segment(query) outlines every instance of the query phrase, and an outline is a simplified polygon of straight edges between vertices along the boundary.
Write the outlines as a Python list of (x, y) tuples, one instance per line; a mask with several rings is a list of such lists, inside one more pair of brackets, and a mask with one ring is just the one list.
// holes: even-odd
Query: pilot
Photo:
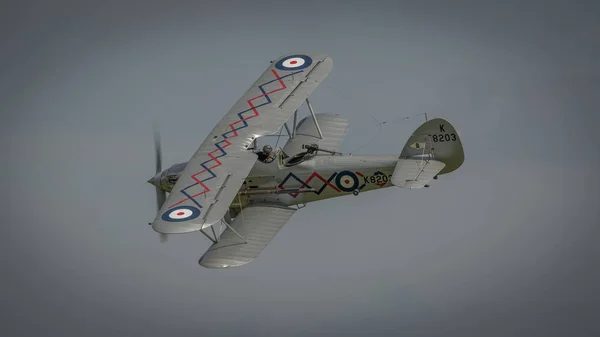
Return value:
[(257, 153), (258, 157), (259, 160), (265, 163), (269, 163), (273, 161), (272, 154), (272, 147), (269, 145), (265, 145), (260, 152)]

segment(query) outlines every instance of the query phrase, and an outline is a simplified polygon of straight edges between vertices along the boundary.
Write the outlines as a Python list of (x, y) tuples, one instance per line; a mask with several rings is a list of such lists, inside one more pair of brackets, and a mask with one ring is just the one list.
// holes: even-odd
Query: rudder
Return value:
[(454, 126), (446, 120), (441, 118), (436, 118), (426, 122), (416, 129), (408, 140), (402, 151), (399, 159), (404, 159), (421, 157), (425, 155), (437, 161), (444, 163), (444, 168), (437, 174), (444, 174), (452, 172), (461, 166), (464, 161), (464, 153), (461, 140)]

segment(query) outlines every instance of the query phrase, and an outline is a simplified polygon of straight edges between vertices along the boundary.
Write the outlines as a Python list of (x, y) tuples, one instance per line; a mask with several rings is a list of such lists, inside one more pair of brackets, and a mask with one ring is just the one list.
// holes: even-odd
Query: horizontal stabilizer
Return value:
[(445, 164), (441, 162), (433, 160), (417, 159), (399, 159), (391, 178), (392, 184), (404, 188), (421, 188), (428, 184), (445, 166)]
[(199, 261), (200, 265), (207, 268), (227, 268), (240, 266), (248, 263), (255, 259), (264, 249), (296, 211), (296, 209), (275, 205), (255, 205), (244, 209), (236, 217), (231, 225), (221, 235), (217, 243), (212, 245)]

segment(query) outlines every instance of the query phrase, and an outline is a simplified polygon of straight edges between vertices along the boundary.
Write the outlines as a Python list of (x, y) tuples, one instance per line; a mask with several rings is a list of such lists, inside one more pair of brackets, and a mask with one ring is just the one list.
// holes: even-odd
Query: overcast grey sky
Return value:
[[(0, 7), (0, 100), (2, 107), (1, 137), (5, 193), (1, 203), (6, 219), (2, 238), (1, 313), (3, 336), (195, 336), (212, 335), (277, 336), (391, 335), (416, 336), (600, 336), (599, 198), (600, 52), (600, 6), (595, 1), (378, 1), (370, 2), (296, 1), (54, 1), (4, 1)], [(225, 271), (202, 269), (196, 262), (210, 244), (200, 233), (173, 236), (163, 245), (147, 223), (155, 217), (154, 188), (145, 181), (153, 175), (152, 121), (161, 122), (165, 164), (187, 161), (210, 130), (273, 60), (287, 52), (324, 52), (334, 59), (334, 70), (311, 97), (317, 111), (341, 113), (352, 123), (342, 151), (396, 154), (422, 119), (397, 120), (421, 112), (450, 120), (461, 133), (467, 158), (462, 168), (433, 183), (430, 189), (409, 191), (396, 188), (313, 203), (295, 215), (254, 263)], [(378, 128), (373, 118), (388, 122), (374, 141)]]

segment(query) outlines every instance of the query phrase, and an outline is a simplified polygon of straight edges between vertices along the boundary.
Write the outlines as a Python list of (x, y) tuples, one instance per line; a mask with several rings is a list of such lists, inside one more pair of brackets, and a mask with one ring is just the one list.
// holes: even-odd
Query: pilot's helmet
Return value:
[(269, 145), (265, 145), (262, 150), (264, 150), (262, 151), (266, 154), (270, 154), (272, 151), (272, 147)]

